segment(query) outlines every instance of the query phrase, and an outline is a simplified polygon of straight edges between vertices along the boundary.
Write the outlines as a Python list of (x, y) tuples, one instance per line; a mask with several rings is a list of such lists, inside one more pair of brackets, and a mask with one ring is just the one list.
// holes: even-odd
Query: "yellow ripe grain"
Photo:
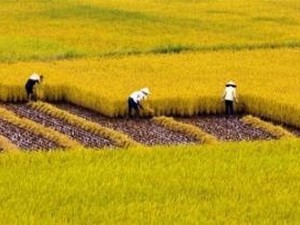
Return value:
[(169, 129), (182, 133), (195, 138), (197, 141), (203, 144), (214, 144), (218, 143), (218, 142), (217, 138), (212, 135), (209, 134), (200, 128), (191, 124), (189, 124), (174, 120), (172, 117), (159, 116), (161, 117), (156, 117), (152, 118), (152, 121)]
[(28, 119), (15, 115), (13, 112), (2, 107), (0, 107), (0, 111), (1, 119), (2, 119), (10, 123), (20, 127), (26, 130), (29, 130), (46, 138), (53, 141), (61, 147), (67, 148), (71, 148), (80, 147), (80, 144), (76, 141), (69, 137), (59, 132)]
[(244, 117), (243, 116), (242, 121), (253, 126), (264, 130), (270, 133), (276, 137), (279, 138), (295, 138), (295, 134), (294, 136), (292, 133), (280, 126), (277, 126), (273, 124), (262, 120), (256, 117), (250, 116), (252, 115), (248, 115)]
[(0, 150), (9, 151), (13, 151), (18, 149), (19, 148), (10, 141), (10, 140), (5, 137), (1, 135), (0, 136)]
[(281, 121), (300, 127), (300, 118), (296, 116), (300, 111), (300, 96), (299, 92), (300, 84), (300, 66), (297, 62), (300, 57), (300, 51), (296, 49), (276, 49), (272, 50), (260, 50), (233, 52), (226, 51), (218, 52), (176, 54), (172, 55), (145, 55), (115, 58), (107, 58), (72, 60), (49, 62), (22, 62), (11, 64), (2, 63), (0, 68), (1, 88), (0, 99), (4, 101), (17, 101), (25, 98), (24, 83), (32, 71), (42, 72), (45, 76), (43, 87), (44, 100), (66, 100), (95, 110), (109, 116), (125, 115), (127, 111), (127, 99), (130, 93), (146, 86), (150, 88), (151, 94), (145, 104), (154, 110), (156, 115), (168, 115), (172, 114), (191, 115), (199, 113), (222, 113), (224, 106), (220, 101), (224, 88), (224, 84), (230, 79), (234, 79), (238, 85), (237, 90), (240, 101), (236, 106), (238, 111), (245, 109), (249, 113), (259, 116), (264, 116), (274, 120)]
[(40, 102), (34, 102), (29, 105), (34, 108), (50, 115), (54, 117), (59, 118), (71, 124), (89, 131), (97, 135), (99, 135), (106, 138), (111, 140), (116, 146), (121, 147), (132, 147), (142, 145), (135, 141), (127, 135), (123, 133), (100, 125), (100, 124), (92, 122), (80, 117), (63, 110), (60, 109), (52, 105), (46, 103)]
[(299, 24), (298, 2), (294, 0), (276, 1), (253, 1), (243, 0), (221, 1), (143, 1), (121, 0), (114, 1), (106, 0), (77, 0), (75, 1), (1, 1), (0, 6), (0, 19), (1, 23), (0, 38), (0, 61), (37, 60), (70, 59), (68, 58), (86, 57), (167, 51), (171, 51), (184, 49), (201, 50), (209, 48), (218, 49), (226, 48), (235, 49), (241, 46), (247, 47), (251, 46), (258, 47), (265, 44), (296, 46), (300, 45), (299, 35), (300, 31)]

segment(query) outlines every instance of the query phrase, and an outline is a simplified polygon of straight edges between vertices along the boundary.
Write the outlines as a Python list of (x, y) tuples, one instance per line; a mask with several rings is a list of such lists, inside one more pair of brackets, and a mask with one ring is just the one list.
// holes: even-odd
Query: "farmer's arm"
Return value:
[(233, 95), (236, 102), (237, 104), (238, 102), (238, 97), (237, 96), (235, 88), (233, 91)]
[(144, 109), (141, 103), (145, 98), (146, 100), (145, 95), (141, 94), (139, 96), (138, 94), (137, 101), (138, 106), (142, 109)]
[(137, 102), (138, 106), (142, 109), (144, 109), (140, 101)]

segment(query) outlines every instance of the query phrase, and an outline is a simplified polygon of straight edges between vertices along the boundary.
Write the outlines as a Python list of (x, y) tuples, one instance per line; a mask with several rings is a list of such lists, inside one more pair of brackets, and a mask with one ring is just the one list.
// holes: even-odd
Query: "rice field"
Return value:
[(212, 146), (191, 146), (139, 148), (122, 151), (88, 151), (82, 148), (72, 152), (57, 151), (48, 153), (43, 152), (10, 154), (0, 155), (0, 178), (1, 182), (0, 197), (1, 201), (0, 224), (75, 224), (180, 224), (298, 224), (299, 218), (299, 152), (299, 141), (256, 142), (250, 144), (240, 143)]
[(68, 0), (63, 2), (59, 0), (45, 1), (12, 1), (2, 1), (0, 12), (1, 29), (0, 34), (0, 61), (39, 60), (50, 60), (72, 58), (81, 58), (101, 56), (122, 55), (145, 53), (154, 53), (177, 52), (188, 50), (200, 50), (237, 49), (279, 47), (299, 47), (299, 8), (297, 0), (275, 1), (246, 1), (230, 0), (218, 1), (214, 0), (196, 1), (146, 1), (142, 2), (126, 0), (107, 1), (93, 0)]
[[(30, 150), (54, 150), (58, 148), (73, 148), (82, 146), (95, 149), (108, 149), (125, 148), (137, 146), (152, 146), (159, 145), (163, 146), (188, 144), (192, 145), (201, 144), (216, 144), (220, 142), (231, 142), (263, 140), (272, 140), (284, 138), (288, 138), (292, 139), (300, 135), (300, 129), (294, 128), (294, 132), (290, 133), (288, 127), (276, 126), (269, 122), (263, 120), (264, 126), (259, 126), (258, 118), (246, 116), (237, 116), (229, 118), (222, 116), (203, 116), (183, 118), (160, 117), (128, 119), (129, 118), (110, 118), (88, 109), (74, 105), (63, 103), (49, 104), (38, 102), (29, 104), (0, 104), (0, 111), (2, 115), (0, 121), (1, 125), (0, 136), (10, 139), (15, 148)], [(9, 150), (5, 143), (0, 144), (0, 149)], [(52, 136), (47, 134), (52, 132)], [(251, 117), (254, 122), (251, 122)]]
[[(0, 224), (166, 224), (299, 224), (300, 214), (299, 138), (300, 134), (300, 9), (298, 0), (257, 1), (235, 0), (171, 0), (159, 1), (103, 0), (27, 1), (7, 0), (0, 3)], [(145, 110), (139, 119), (127, 119), (127, 99), (130, 93), (144, 87), (149, 87), (151, 94), (144, 104)], [(236, 82), (239, 101), (235, 106), (238, 114), (233, 117), (224, 117), (224, 104), (221, 100), (225, 83), (232, 79)], [(26, 103), (25, 83), (32, 72), (42, 73), (45, 78), (35, 91), (41, 101)]]
[(241, 110), (245, 110), (249, 113), (299, 127), (300, 123), (299, 112), (299, 102), (300, 70), (298, 61), (300, 53), (298, 49), (276, 49), (274, 50), (260, 50), (233, 52), (229, 51), (200, 53), (190, 53), (171, 55), (147, 55), (112, 58), (69, 60), (50, 62), (21, 62), (9, 64), (5, 63), (1, 64), (0, 72), (1, 80), (0, 86), (2, 90), (0, 97), (4, 101), (20, 101), (25, 99), (24, 83), (32, 71), (39, 71), (46, 76), (43, 91), (44, 101), (65, 100), (94, 110), (108, 116), (126, 115), (127, 111), (127, 98), (132, 91), (148, 85), (152, 93), (146, 105), (154, 109), (156, 115), (194, 115), (198, 113), (209, 113), (214, 114), (223, 112), (223, 103), (220, 102), (225, 83), (230, 79), (234, 79), (238, 85), (238, 94), (241, 102), (236, 106)]

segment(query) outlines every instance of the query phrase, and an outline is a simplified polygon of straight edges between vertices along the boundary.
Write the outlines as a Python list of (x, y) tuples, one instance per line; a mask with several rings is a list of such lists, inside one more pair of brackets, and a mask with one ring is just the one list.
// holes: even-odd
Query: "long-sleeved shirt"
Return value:
[(146, 94), (141, 91), (137, 91), (133, 92), (129, 97), (132, 98), (135, 103), (139, 103), (138, 102), (147, 98)]
[(228, 86), (230, 87), (226, 87), (224, 92), (223, 97), (225, 100), (234, 101), (235, 98), (236, 100), (236, 89), (234, 87)]

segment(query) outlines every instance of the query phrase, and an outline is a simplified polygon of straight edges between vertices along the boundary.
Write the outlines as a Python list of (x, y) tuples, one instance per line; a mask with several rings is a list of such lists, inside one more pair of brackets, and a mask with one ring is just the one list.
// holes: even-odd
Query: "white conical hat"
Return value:
[(146, 94), (150, 94), (149, 88), (147, 87), (143, 88), (140, 90), (140, 91)]
[(231, 80), (227, 82), (226, 85), (227, 86), (236, 86), (236, 85), (234, 81)]
[(34, 80), (40, 80), (41, 75), (35, 72), (31, 74), (29, 78), (29, 79)]

